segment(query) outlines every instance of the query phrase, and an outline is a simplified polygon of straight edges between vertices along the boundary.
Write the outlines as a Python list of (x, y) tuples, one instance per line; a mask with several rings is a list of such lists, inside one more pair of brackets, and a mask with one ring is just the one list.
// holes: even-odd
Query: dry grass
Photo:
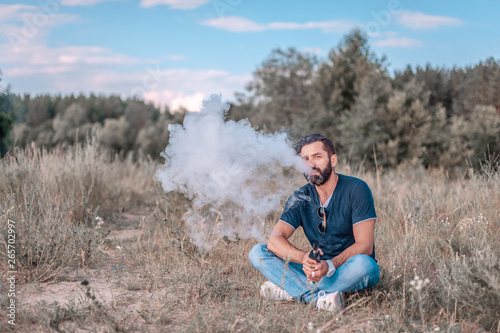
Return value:
[[(66, 151), (61, 148), (51, 151), (43, 150), (33, 146), (23, 151), (19, 150), (1, 161), (0, 168), (2, 176), (0, 180), (0, 216), (2, 220), (1, 230), (5, 236), (8, 218), (17, 222), (16, 256), (17, 266), (24, 274), (23, 278), (29, 281), (43, 282), (51, 279), (78, 263), (85, 267), (96, 248), (100, 238), (96, 229), (98, 216), (109, 218), (144, 203), (144, 198), (151, 197), (155, 185), (150, 176), (154, 171), (155, 165), (149, 160), (134, 163), (131, 156), (121, 160), (116, 156), (111, 156), (100, 150), (95, 139), (88, 143)], [(7, 263), (6, 251), (0, 254), (3, 266)], [(6, 247), (6, 238), (1, 238)]]
[[(152, 179), (157, 166), (154, 162), (110, 157), (101, 152), (94, 142), (74, 150), (47, 152), (31, 147), (0, 163), (0, 202), (3, 236), (7, 218), (16, 219), (23, 227), (18, 230), (18, 256), (26, 285), (19, 287), (26, 290), (37, 281), (74, 281), (75, 291), (65, 304), (45, 303), (19, 308), (18, 329), (46, 331), (90, 331), (199, 332), (293, 332), (338, 331), (428, 332), (432, 331), (467, 332), (482, 329), (500, 332), (500, 239), (500, 176), (491, 165), (479, 173), (469, 173), (467, 178), (451, 179), (442, 171), (407, 167), (379, 173), (353, 171), (346, 167), (337, 171), (367, 180), (373, 192), (379, 217), (376, 227), (376, 251), (382, 274), (380, 284), (370, 291), (348, 295), (346, 312), (337, 315), (316, 311), (309, 305), (266, 301), (258, 297), (259, 286), (265, 279), (248, 263), (247, 254), (256, 241), (244, 240), (232, 242), (222, 238), (212, 251), (201, 253), (193, 246), (185, 232), (182, 217), (189, 208), (189, 201), (177, 194), (162, 194)], [(103, 216), (112, 229), (121, 229), (119, 213), (141, 209), (144, 217), (134, 225), (137, 229), (127, 238), (114, 238), (96, 228), (95, 216)], [(304, 237), (296, 233), (292, 242), (305, 246)], [(280, 212), (276, 212), (265, 221), (272, 226)], [(125, 265), (124, 269), (110, 270), (110, 263)], [(0, 330), (11, 328), (3, 317)], [(2, 249), (0, 266), (6, 263), (6, 254)], [(78, 286), (83, 277), (91, 283), (87, 286)], [(1, 292), (2, 308), (6, 303), (5, 292)], [(109, 295), (99, 288), (105, 281)], [(105, 244), (113, 244), (113, 250), (106, 250)], [(95, 244), (107, 236), (107, 241), (99, 245)], [(299, 175), (290, 181), (301, 182)], [(123, 250), (114, 249), (118, 243)], [(420, 279), (422, 287), (416, 288)]]

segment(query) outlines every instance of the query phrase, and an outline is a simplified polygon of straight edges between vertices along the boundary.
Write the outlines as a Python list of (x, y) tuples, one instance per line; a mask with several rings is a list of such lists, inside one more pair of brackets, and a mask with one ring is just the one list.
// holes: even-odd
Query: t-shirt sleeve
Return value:
[(354, 189), (352, 193), (352, 224), (354, 225), (357, 223), (365, 221), (371, 219), (375, 219), (377, 218), (375, 210), (373, 197), (370, 189), (365, 182), (360, 182)]
[(291, 226), (296, 230), (301, 224), (300, 205), (301, 197), (300, 195), (296, 190), (289, 198), (286, 203), (282, 214), (280, 218), (281, 221), (285, 222)]

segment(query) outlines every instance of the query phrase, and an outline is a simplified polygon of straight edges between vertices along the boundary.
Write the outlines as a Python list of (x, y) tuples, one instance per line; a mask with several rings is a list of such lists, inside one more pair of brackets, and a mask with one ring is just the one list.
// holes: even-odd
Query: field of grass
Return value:
[[(409, 166), (390, 171), (364, 172), (341, 165), (337, 172), (362, 178), (368, 183), (374, 195), (378, 218), (375, 237), (377, 258), (381, 267), (381, 281), (374, 289), (347, 296), (347, 309), (342, 313), (317, 312), (314, 307), (294, 302), (273, 302), (259, 298), (259, 287), (266, 280), (248, 263), (247, 254), (256, 241), (220, 239), (215, 248), (206, 252), (198, 251), (185, 232), (183, 216), (189, 209), (189, 200), (176, 193), (164, 194), (153, 178), (159, 163), (140, 156), (120, 157), (102, 151), (95, 141), (74, 149), (46, 151), (33, 147), (18, 151), (0, 161), (0, 216), (2, 236), (0, 263), (2, 274), (0, 331), (65, 332), (340, 332), (474, 332), (482, 330), (500, 332), (500, 177), (495, 165), (485, 166), (483, 170), (452, 179), (442, 170), (427, 170)], [(8, 257), (7, 249), (8, 219), (16, 222), (16, 326), (9, 324), (6, 312)], [(293, 236), (292, 242), (306, 250), (306, 242), (299, 229)], [(265, 220), (271, 227), (281, 213), (277, 211)], [(303, 181), (302, 175), (294, 175), (289, 181), (299, 184)]]

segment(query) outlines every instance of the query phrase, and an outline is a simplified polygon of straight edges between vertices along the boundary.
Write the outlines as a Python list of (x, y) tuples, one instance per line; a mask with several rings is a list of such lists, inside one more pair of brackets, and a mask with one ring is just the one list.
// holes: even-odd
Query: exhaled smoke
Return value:
[(203, 107), (199, 113), (186, 113), (183, 125), (169, 125), (170, 137), (169, 144), (161, 155), (166, 159), (165, 164), (156, 174), (157, 180), (161, 181), (165, 192), (178, 191), (192, 199), (192, 210), (186, 214), (185, 226), (187, 231), (197, 246), (206, 249), (211, 248), (219, 238), (226, 236), (231, 239), (244, 238), (264, 239), (264, 219), (270, 213), (280, 209), (280, 200), (283, 195), (291, 195), (290, 181), (283, 176), (283, 167), (294, 167), (301, 172), (309, 172), (309, 169), (295, 153), (284, 133), (266, 134), (255, 131), (247, 120), (224, 122), (224, 114), (229, 108), (228, 104), (222, 103), (220, 95), (211, 95), (207, 101), (203, 101)]

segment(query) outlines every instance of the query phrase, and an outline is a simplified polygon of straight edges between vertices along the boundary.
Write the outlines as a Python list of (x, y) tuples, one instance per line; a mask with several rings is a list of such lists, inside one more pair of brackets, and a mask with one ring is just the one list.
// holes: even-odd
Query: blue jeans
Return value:
[(324, 277), (318, 282), (308, 282), (305, 274), (302, 269), (302, 264), (299, 264), (291, 262), (287, 263), (272, 252), (267, 249), (267, 244), (258, 244), (253, 247), (249, 254), (249, 258), (252, 265), (259, 271), (270, 281), (284, 289), (296, 300), (300, 302), (311, 303), (315, 303), (318, 297), (318, 293), (321, 289), (327, 293), (331, 293), (336, 291), (343, 292), (355, 292), (377, 284), (380, 277), (380, 273), (378, 265), (374, 259), (369, 256), (361, 254), (349, 258), (344, 264), (339, 267), (331, 277)]

